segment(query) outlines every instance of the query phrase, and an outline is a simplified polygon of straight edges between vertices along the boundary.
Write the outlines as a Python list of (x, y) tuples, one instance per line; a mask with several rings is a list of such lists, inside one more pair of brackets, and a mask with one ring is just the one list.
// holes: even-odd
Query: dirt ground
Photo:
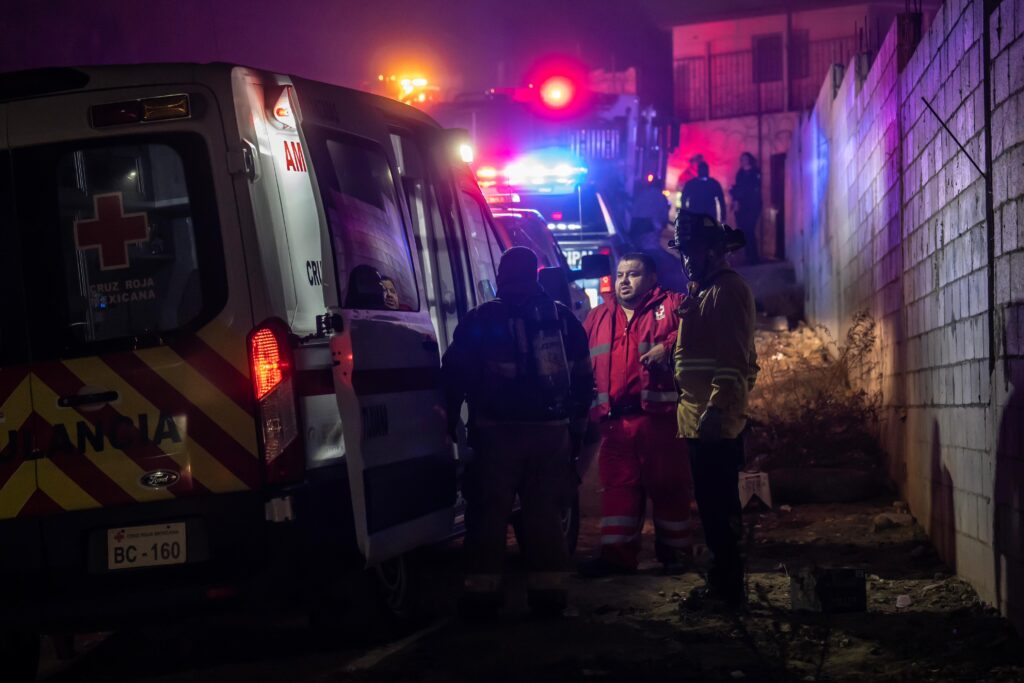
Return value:
[[(754, 680), (773, 681), (1024, 681), (1024, 644), (993, 610), (980, 603), (972, 589), (942, 566), (916, 524), (874, 531), (873, 518), (893, 508), (886, 502), (809, 506), (747, 514), (749, 542), (749, 611), (734, 616), (685, 613), (679, 599), (702, 582), (697, 572), (664, 577), (649, 554), (637, 575), (573, 582), (573, 607), (565, 620), (552, 623), (531, 621), (525, 613), (520, 594), (495, 624), (473, 626), (455, 621), (364, 672), (351, 672), (327, 680), (464, 681), (487, 680), (580, 681)], [(789, 573), (812, 564), (861, 568), (868, 572), (868, 612), (842, 615), (801, 614), (790, 611)], [(583, 557), (598, 549), (597, 520), (585, 520), (578, 554)], [(897, 597), (909, 596), (910, 606), (897, 609)], [(648, 550), (653, 540), (650, 527), (644, 533)]]
[[(278, 615), (207, 621), (79, 639), (87, 652), (68, 663), (45, 662), (42, 679), (58, 683), (76, 681), (247, 682), (274, 681), (332, 683), (518, 681), (1024, 681), (1024, 644), (1000, 617), (942, 565), (916, 524), (875, 530), (876, 515), (894, 510), (889, 500), (870, 503), (797, 506), (747, 513), (750, 609), (737, 615), (688, 613), (680, 609), (681, 598), (703, 582), (696, 570), (679, 576), (663, 576), (651, 555), (652, 529), (645, 529), (645, 553), (639, 574), (587, 581), (572, 578), (572, 609), (559, 621), (537, 621), (528, 617), (516, 546), (509, 544), (508, 605), (494, 623), (465, 622), (454, 616), (459, 583), (457, 543), (427, 552), (420, 559), (421, 590), (432, 615), (388, 641), (371, 641), (358, 636), (317, 633), (301, 619), (286, 619)], [(791, 611), (788, 574), (814, 564), (863, 568), (868, 575), (868, 612), (829, 616)], [(596, 518), (585, 518), (577, 558), (595, 553), (600, 542)], [(897, 608), (898, 596), (909, 596), (909, 606)]]

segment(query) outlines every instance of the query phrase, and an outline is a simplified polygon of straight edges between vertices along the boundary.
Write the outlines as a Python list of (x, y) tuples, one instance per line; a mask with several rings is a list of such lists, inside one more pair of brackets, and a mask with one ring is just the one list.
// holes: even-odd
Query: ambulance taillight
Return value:
[(304, 473), (304, 453), (299, 435), (297, 407), (294, 379), (294, 365), (287, 326), (280, 320), (269, 320), (252, 331), (248, 339), (248, 345), (251, 377), (258, 410), (260, 444), (266, 469), (268, 483), (277, 484), (299, 481)]

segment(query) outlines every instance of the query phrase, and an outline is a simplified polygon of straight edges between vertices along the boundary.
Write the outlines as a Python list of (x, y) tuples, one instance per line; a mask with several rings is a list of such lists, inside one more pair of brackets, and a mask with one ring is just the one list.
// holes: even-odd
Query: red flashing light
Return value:
[(277, 337), (270, 328), (262, 328), (257, 330), (252, 334), (250, 342), (250, 359), (252, 371), (252, 380), (257, 400), (261, 400), (275, 388), (284, 378), (284, 366), (281, 355), (281, 351)]
[(555, 211), (551, 213), (551, 219), (555, 221), (559, 221), (563, 219), (563, 212), (559, 211)]
[(525, 80), (528, 85), (523, 94), (523, 101), (529, 102), (542, 116), (558, 119), (570, 118), (581, 114), (586, 111), (592, 94), (589, 89), (589, 68), (574, 57), (563, 55), (549, 55), (540, 59), (528, 69)]
[(545, 105), (553, 109), (562, 109), (568, 106), (573, 100), (576, 89), (573, 83), (567, 78), (559, 76), (554, 76), (543, 82), (540, 87), (540, 96)]

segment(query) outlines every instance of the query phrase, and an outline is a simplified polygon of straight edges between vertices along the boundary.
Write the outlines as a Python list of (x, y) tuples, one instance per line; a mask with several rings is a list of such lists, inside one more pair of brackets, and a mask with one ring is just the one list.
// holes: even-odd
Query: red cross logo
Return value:
[(125, 537), (125, 533), (123, 529), (121, 529), (116, 533), (114, 537), (117, 542), (119, 543), (124, 540)]
[(76, 247), (80, 250), (98, 248), (99, 254), (100, 270), (108, 270), (129, 268), (128, 245), (148, 240), (148, 221), (146, 212), (129, 214), (124, 213), (122, 192), (94, 195), (95, 218), (74, 221), (74, 234)]

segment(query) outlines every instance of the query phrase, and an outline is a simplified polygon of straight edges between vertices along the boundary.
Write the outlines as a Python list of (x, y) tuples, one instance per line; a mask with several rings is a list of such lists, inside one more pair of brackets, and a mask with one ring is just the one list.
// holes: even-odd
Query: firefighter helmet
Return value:
[(674, 237), (669, 243), (668, 247), (683, 251), (691, 245), (702, 244), (713, 247), (722, 247), (727, 253), (742, 249), (747, 242), (742, 231), (716, 221), (709, 216), (684, 210), (680, 210), (675, 220)]

